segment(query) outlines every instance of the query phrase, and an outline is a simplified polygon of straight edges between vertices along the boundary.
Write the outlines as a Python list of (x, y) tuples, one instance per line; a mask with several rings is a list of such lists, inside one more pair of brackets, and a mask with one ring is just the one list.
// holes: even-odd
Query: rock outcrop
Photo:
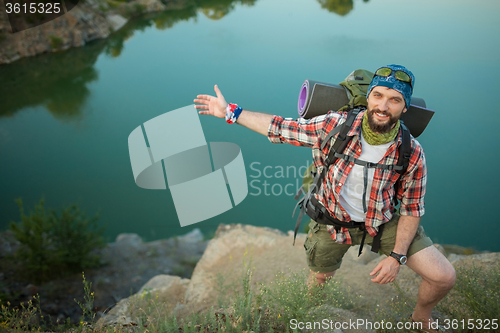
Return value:
[(137, 308), (132, 308), (135, 306), (142, 300), (152, 297), (161, 296), (161, 299), (164, 303), (167, 302), (174, 306), (183, 300), (189, 280), (187, 279), (183, 279), (177, 276), (165, 275), (158, 275), (149, 281), (134, 295), (128, 298), (122, 300), (111, 309), (104, 318), (99, 321), (98, 325), (108, 326), (107, 325), (133, 326), (137, 325), (137, 320), (133, 317), (134, 309), (137, 314)]
[[(107, 315), (100, 319), (98, 324), (103, 325), (117, 324), (136, 325), (138, 313), (130, 307), (130, 300), (143, 298), (144, 290), (149, 289), (149, 293), (165, 300), (167, 310), (164, 315), (173, 314), (186, 316), (193, 312), (199, 313), (217, 305), (217, 300), (222, 294), (226, 297), (234, 293), (234, 288), (226, 287), (240, 283), (244, 273), (250, 269), (252, 273), (251, 285), (255, 286), (261, 283), (268, 284), (275, 280), (277, 273), (291, 274), (307, 268), (303, 250), (304, 234), (299, 234), (295, 246), (292, 246), (294, 236), (290, 231), (287, 235), (277, 230), (238, 224), (238, 225), (220, 225), (215, 236), (209, 243), (202, 257), (196, 266), (190, 280), (163, 275), (152, 279), (134, 296), (121, 302)], [(370, 319), (371, 311), (376, 304), (381, 304), (398, 297), (397, 289), (391, 284), (374, 286), (369, 275), (373, 268), (386, 257), (371, 252), (368, 245), (361, 258), (357, 256), (358, 246), (354, 246), (349, 250), (344, 258), (342, 266), (334, 278), (339, 279), (356, 295), (356, 312), (336, 308), (326, 309), (324, 307), (316, 309), (323, 313), (327, 312), (332, 319), (338, 318), (355, 320), (360, 319)], [(407, 292), (410, 297), (415, 297), (421, 279), (408, 267), (402, 266), (397, 279), (399, 286)], [(500, 263), (500, 253), (489, 253), (470, 256), (451, 255), (450, 259), (456, 265), (467, 261)], [(225, 312), (230, 313), (231, 309), (222, 309), (214, 314)], [(351, 332), (348, 328), (334, 332)], [(445, 251), (441, 246), (435, 245), (441, 251)], [(366, 328), (365, 332), (375, 332)]]
[[(125, 25), (132, 17), (146, 13), (174, 9), (180, 9), (186, 6), (187, 0), (135, 0), (126, 2), (95, 0), (79, 1), (77, 6), (65, 14), (49, 22), (20, 32), (12, 33), (7, 13), (3, 10), (0, 11), (0, 64), (6, 64), (22, 58), (46, 52), (55, 52), (74, 47), (80, 47), (93, 40), (105, 38)], [(0, 8), (4, 8), (4, 0), (0, 0)]]
[(303, 253), (303, 236), (298, 238), (295, 246), (292, 246), (293, 239), (277, 230), (237, 224), (239, 225), (221, 225), (217, 231), (215, 238), (210, 241), (202, 257), (196, 266), (185, 296), (185, 303), (190, 305), (193, 311), (199, 311), (213, 306), (217, 297), (217, 287), (222, 283), (226, 285), (239, 284), (246, 269), (253, 269), (252, 281), (254, 285), (259, 283), (270, 282), (275, 276), (277, 272), (296, 272), (306, 267), (306, 262)]

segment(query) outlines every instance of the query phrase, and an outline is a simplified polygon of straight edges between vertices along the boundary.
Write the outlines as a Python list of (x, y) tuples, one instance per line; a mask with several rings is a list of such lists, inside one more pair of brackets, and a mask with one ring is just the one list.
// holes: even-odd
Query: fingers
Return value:
[(196, 103), (203, 103), (207, 104), (209, 103), (211, 98), (215, 98), (213, 96), (207, 95), (198, 95), (196, 100), (195, 98), (194, 101)]
[(376, 278), (371, 279), (372, 282), (380, 284), (386, 284), (394, 281), (395, 277), (389, 273), (386, 273), (382, 272), (375, 277)]
[(214, 87), (214, 90), (217, 96), (217, 98), (223, 98), (222, 94), (220, 90), (216, 84)]
[[(382, 280), (385, 275), (381, 270), (382, 270), (382, 266), (380, 262), (372, 271), (370, 274), (370, 276), (374, 276), (375, 277), (371, 279), (372, 282), (380, 284)], [(378, 272), (378, 276), (377, 274)]]
[(380, 274), (375, 277), (376, 278), (371, 279), (371, 281), (375, 283), (382, 284), (381, 282), (383, 277), (383, 274)]
[(382, 284), (392, 283), (395, 279), (395, 277), (390, 275), (383, 274), (381, 273), (376, 277), (370, 280), (375, 283)]
[[(208, 98), (212, 96), (204, 95), (197, 95), (198, 98), (193, 100), (195, 104), (196, 103), (200, 103), (200, 105), (194, 105), (195, 109), (204, 110), (209, 110), (209, 102)], [(198, 112), (201, 114), (210, 114), (203, 111)]]
[(382, 262), (380, 262), (372, 271), (370, 274), (370, 276), (374, 276), (382, 267)]
[(217, 97), (212, 96), (203, 94), (201, 95), (197, 95), (197, 98), (193, 100), (196, 103), (200, 103), (197, 105), (195, 105), (195, 109), (200, 110), (198, 114), (207, 114), (215, 116), (219, 118), (224, 118), (226, 112), (227, 104), (222, 94), (217, 85), (213, 86), (217, 96)]
[(372, 282), (380, 284), (385, 284), (390, 283), (394, 281), (398, 273), (399, 269), (399, 263), (396, 267), (391, 261), (383, 260), (376, 266), (370, 274), (370, 276), (375, 276), (371, 280)]
[[(206, 104), (201, 104), (203, 105), (195, 105), (195, 108), (198, 109), (204, 109), (208, 110), (209, 108), (210, 107)], [(195, 102), (198, 103), (200, 102)]]

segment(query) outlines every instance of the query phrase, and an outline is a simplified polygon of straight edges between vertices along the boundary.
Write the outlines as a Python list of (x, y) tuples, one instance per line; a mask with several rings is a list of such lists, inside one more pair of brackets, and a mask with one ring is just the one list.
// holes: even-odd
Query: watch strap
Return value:
[(391, 252), (390, 256), (396, 259), (400, 265), (402, 265), (406, 264), (407, 258), (407, 256), (406, 255), (398, 254), (394, 252)]

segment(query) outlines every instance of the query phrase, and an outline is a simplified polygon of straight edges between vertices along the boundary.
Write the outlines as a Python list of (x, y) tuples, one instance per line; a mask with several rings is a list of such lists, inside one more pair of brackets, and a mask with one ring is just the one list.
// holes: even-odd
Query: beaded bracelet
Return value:
[(242, 108), (236, 104), (230, 103), (227, 105), (226, 112), (226, 122), (230, 124), (232, 124), (236, 122), (242, 111)]

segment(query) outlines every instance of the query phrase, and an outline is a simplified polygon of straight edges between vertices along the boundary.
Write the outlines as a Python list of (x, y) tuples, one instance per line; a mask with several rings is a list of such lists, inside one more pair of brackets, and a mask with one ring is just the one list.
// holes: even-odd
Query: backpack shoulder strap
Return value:
[(409, 165), (411, 154), (411, 140), (410, 133), (409, 129), (408, 129), (401, 120), (400, 124), (402, 132), (402, 143), (399, 148), (399, 155), (397, 165), (401, 169), (395, 169), (400, 175), (399, 179), (395, 181), (394, 188), (394, 195), (393, 200), (394, 206), (398, 206), (398, 198), (397, 198), (400, 186), (401, 180), (401, 176), (406, 172)]
[[(336, 131), (332, 136), (328, 135), (322, 143), (321, 148), (323, 149), (326, 144), (336, 132), (338, 132), (338, 135), (329, 151), (329, 153), (325, 161), (325, 169), (335, 162), (337, 158), (334, 153), (342, 153), (345, 149), (352, 138), (347, 136), (352, 127), (353, 123), (357, 116), (364, 108), (354, 108), (349, 111), (347, 115), (346, 121), (341, 125), (339, 125), (330, 132)], [(337, 131), (335, 129), (339, 127), (341, 128)]]
[(405, 173), (408, 167), (411, 155), (411, 142), (410, 131), (402, 121), (400, 121), (400, 124), (402, 132), (402, 143), (399, 149), (399, 156), (397, 165), (402, 168), (396, 171), (401, 175)]

